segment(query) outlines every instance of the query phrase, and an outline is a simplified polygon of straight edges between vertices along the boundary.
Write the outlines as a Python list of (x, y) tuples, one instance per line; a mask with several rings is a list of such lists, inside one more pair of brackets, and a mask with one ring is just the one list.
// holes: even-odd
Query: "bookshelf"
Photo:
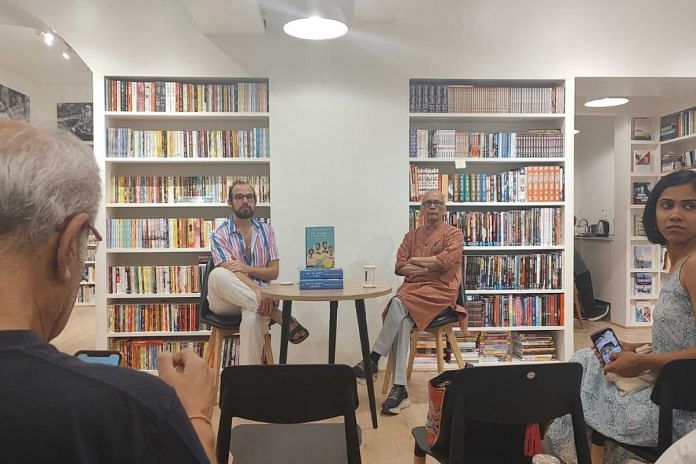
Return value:
[[(659, 260), (660, 246), (651, 244), (645, 235), (642, 225), (644, 206), (641, 202), (645, 200), (645, 186), (651, 187), (659, 180), (660, 172), (661, 147), (657, 137), (658, 119), (654, 118), (632, 118), (630, 136), (630, 179), (628, 197), (630, 206), (627, 218), (626, 262), (627, 272), (625, 307), (625, 313), (611, 316), (621, 325), (627, 327), (651, 326), (651, 318), (646, 317), (646, 308), (654, 306), (660, 291), (661, 278)], [(651, 140), (640, 140), (641, 135)], [(644, 260), (649, 258), (649, 262)]]
[[(573, 348), (572, 291), (566, 282), (572, 282), (572, 267), (564, 264), (572, 253), (573, 155), (573, 80), (530, 80), (411, 79), (409, 118), (409, 224), (412, 229), (419, 224), (419, 197), (425, 189), (438, 188), (448, 195), (446, 222), (462, 229), (465, 235), (464, 270), (467, 300), (478, 300), (480, 323), (471, 325), (468, 334), (462, 334), (454, 327), (463, 360), (482, 364), (544, 362), (544, 357), (514, 356), (511, 339), (528, 340), (538, 336), (541, 344), (553, 342), (558, 360), (569, 359)], [(485, 268), (514, 269), (515, 262), (536, 265), (548, 278), (528, 281), (531, 275), (505, 285), (484, 272)], [(414, 366), (418, 369), (435, 369), (437, 364), (433, 356), (435, 341), (422, 334), (422, 341), (417, 348)], [(492, 348), (501, 332), (506, 333), (508, 357)]]
[[(253, 185), (259, 198), (255, 216), (270, 221), (270, 122), (267, 79), (199, 78), (104, 76), (98, 88), (103, 94), (100, 111), (103, 130), (96, 141), (104, 166), (104, 199), (102, 225), (106, 241), (97, 253), (96, 264), (104, 271), (97, 283), (97, 348), (117, 349), (123, 353), (126, 365), (149, 372), (155, 371), (157, 352), (190, 347), (201, 354), (210, 332), (206, 327), (199, 327), (197, 315), (201, 273), (209, 255), (210, 233), (231, 214), (226, 202), (228, 188), (236, 179), (244, 178)], [(224, 343), (223, 362), (235, 362), (238, 338), (233, 336)]]
[(90, 234), (87, 245), (87, 258), (85, 262), (83, 273), (76, 298), (75, 305), (77, 307), (95, 307), (95, 281), (96, 277), (95, 268), (95, 258), (98, 244), (93, 236)]

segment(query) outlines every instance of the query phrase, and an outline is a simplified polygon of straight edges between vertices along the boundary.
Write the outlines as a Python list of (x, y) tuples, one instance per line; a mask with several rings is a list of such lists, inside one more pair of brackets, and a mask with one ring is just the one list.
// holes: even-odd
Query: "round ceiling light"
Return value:
[(592, 100), (585, 103), (584, 106), (594, 108), (599, 108), (619, 106), (628, 103), (629, 99), (621, 97), (607, 97), (603, 98)]
[(323, 18), (316, 16), (294, 20), (287, 23), (283, 26), (284, 33), (297, 38), (311, 40), (324, 40), (336, 38), (342, 36), (347, 32), (348, 28), (344, 23), (336, 20)]

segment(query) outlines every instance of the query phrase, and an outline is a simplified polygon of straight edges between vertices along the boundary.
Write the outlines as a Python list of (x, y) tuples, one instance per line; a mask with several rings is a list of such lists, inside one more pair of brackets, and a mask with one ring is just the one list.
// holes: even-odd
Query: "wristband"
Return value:
[(207, 423), (208, 425), (212, 427), (212, 424), (210, 419), (204, 415), (191, 415), (187, 417), (190, 419), (188, 420), (199, 419), (200, 419)]

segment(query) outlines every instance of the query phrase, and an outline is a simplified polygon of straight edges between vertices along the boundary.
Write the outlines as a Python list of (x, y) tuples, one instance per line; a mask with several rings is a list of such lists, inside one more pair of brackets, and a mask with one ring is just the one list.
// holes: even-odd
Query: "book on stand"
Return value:
[(633, 170), (634, 174), (650, 174), (652, 170), (651, 167), (651, 150), (633, 150)]
[(653, 247), (652, 245), (633, 245), (633, 269), (652, 269), (654, 264)]
[(652, 136), (651, 123), (649, 118), (632, 118), (632, 140), (637, 141), (648, 141), (652, 140)]
[(644, 272), (636, 272), (633, 276), (633, 292), (632, 292), (634, 296), (645, 297), (654, 295), (653, 288), (653, 274)]
[(635, 322), (644, 323), (652, 323), (652, 314), (654, 305), (648, 301), (636, 301), (633, 308), (634, 312)]
[(305, 228), (306, 268), (333, 268), (335, 264), (334, 226), (311, 226)]
[(650, 182), (632, 182), (632, 203), (636, 205), (646, 204), (652, 187)]

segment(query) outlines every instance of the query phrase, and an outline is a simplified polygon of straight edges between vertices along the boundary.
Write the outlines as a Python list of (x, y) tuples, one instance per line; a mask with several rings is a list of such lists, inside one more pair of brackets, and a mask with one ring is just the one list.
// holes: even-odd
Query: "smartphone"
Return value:
[(119, 366), (121, 362), (121, 353), (117, 351), (101, 350), (81, 350), (75, 353), (76, 357), (84, 362), (101, 364), (115, 366)]
[(603, 361), (603, 365), (609, 362), (611, 354), (615, 352), (618, 353), (622, 349), (619, 341), (614, 332), (611, 328), (605, 328), (591, 334), (591, 339), (598, 352)]

